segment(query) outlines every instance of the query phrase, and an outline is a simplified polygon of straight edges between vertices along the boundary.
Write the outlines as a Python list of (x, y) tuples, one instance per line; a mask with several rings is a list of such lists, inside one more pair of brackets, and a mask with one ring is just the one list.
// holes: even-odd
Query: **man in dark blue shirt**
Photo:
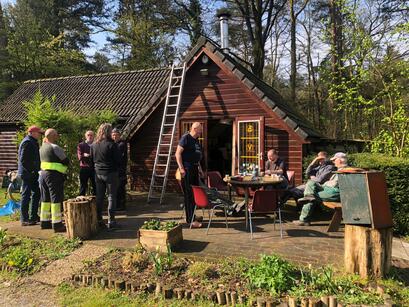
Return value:
[(39, 127), (35, 126), (28, 127), (28, 134), (22, 141), (19, 146), (18, 155), (18, 174), (22, 180), (21, 214), (21, 222), (22, 226), (34, 225), (39, 221), (38, 210), (40, 198), (39, 180), (40, 162), (39, 147), (38, 140), (40, 139), (43, 132)]
[(194, 200), (191, 186), (199, 186), (199, 174), (203, 175), (200, 164), (202, 157), (202, 149), (198, 139), (202, 132), (202, 125), (196, 121), (192, 126), (190, 132), (183, 135), (179, 142), (175, 155), (182, 179), (182, 186), (184, 193), (184, 198), (186, 217), (186, 223), (192, 223), (192, 227), (199, 228), (203, 225), (197, 221), (194, 221)]
[[(321, 151), (317, 155), (313, 160), (308, 166), (305, 173), (308, 180), (312, 180), (320, 184), (325, 183), (331, 176), (333, 171), (337, 169), (331, 161), (327, 158), (327, 152)], [(304, 196), (305, 184), (298, 186), (288, 190), (286, 194), (283, 197), (282, 202), (285, 203), (289, 198), (293, 197), (296, 201)]]

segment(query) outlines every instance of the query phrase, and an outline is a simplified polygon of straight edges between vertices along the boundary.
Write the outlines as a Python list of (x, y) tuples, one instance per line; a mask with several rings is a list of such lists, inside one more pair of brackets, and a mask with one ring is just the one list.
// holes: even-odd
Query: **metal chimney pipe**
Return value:
[(224, 49), (229, 49), (229, 43), (228, 24), (228, 19), (229, 19), (231, 15), (227, 12), (221, 12), (217, 14), (218, 19), (219, 17), (220, 25), (221, 44), (221, 48)]

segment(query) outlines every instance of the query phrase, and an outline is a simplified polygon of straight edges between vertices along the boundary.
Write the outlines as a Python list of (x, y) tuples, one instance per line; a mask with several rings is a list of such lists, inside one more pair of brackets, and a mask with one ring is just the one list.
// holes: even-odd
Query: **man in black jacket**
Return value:
[(40, 163), (39, 146), (38, 142), (43, 132), (39, 127), (35, 126), (28, 127), (28, 134), (22, 141), (19, 146), (18, 155), (18, 174), (22, 180), (21, 216), (21, 222), (22, 226), (34, 225), (39, 221), (38, 210), (40, 198), (39, 180), (38, 182), (40, 167)]
[(127, 173), (127, 169), (128, 151), (127, 142), (121, 139), (121, 131), (117, 128), (112, 129), (112, 138), (115, 142), (120, 152), (120, 162), (118, 172), (119, 179), (117, 193), (117, 211), (122, 211), (126, 209), (126, 195)]

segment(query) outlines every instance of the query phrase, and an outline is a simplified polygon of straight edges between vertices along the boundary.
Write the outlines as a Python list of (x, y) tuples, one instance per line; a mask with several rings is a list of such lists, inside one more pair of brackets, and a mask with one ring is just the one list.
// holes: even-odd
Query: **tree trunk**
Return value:
[(294, 104), (296, 101), (296, 79), (297, 69), (296, 64), (297, 66), (296, 51), (296, 18), (294, 10), (294, 0), (290, 0), (289, 2), (290, 8), (290, 29), (291, 45), (290, 54), (291, 62), (290, 83), (291, 96), (291, 100)]
[(380, 278), (385, 276), (389, 271), (391, 266), (392, 248), (392, 243), (393, 233), (392, 228), (378, 229), (373, 229), (368, 227), (351, 225), (345, 225), (345, 251), (344, 255), (345, 269), (348, 273), (358, 273), (363, 278)]
[(95, 198), (80, 197), (79, 199), (71, 199), (64, 202), (64, 212), (67, 230), (68, 238), (79, 238), (83, 240), (88, 239), (97, 232), (98, 228), (97, 217), (96, 205)]

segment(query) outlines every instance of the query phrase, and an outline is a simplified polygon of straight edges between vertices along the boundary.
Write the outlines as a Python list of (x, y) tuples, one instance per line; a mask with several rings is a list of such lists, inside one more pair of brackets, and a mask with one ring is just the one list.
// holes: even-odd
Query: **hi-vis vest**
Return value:
[(40, 149), (40, 154), (41, 164), (40, 166), (42, 170), (52, 170), (57, 171), (63, 174), (65, 174), (67, 170), (68, 167), (62, 163), (60, 159), (55, 153), (52, 145), (48, 143), (43, 143), (43, 144)]

